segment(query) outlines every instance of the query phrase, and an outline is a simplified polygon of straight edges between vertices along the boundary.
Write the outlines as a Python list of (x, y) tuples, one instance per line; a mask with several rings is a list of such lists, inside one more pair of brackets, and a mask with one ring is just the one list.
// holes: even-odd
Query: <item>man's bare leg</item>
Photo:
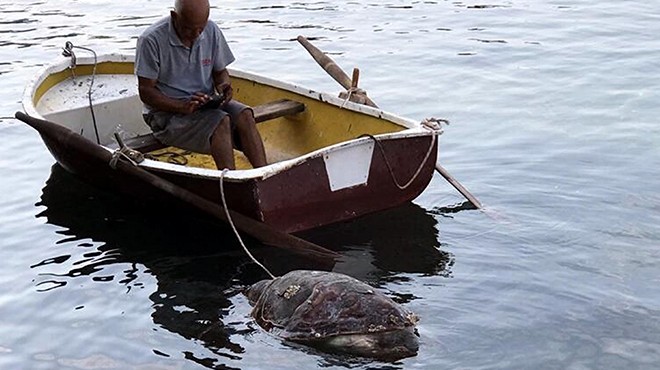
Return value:
[(225, 116), (218, 125), (211, 138), (211, 153), (218, 169), (224, 169), (226, 168), (231, 170), (235, 169), (235, 164), (233, 152), (233, 146), (231, 132), (230, 116)]
[(250, 109), (246, 109), (239, 114), (238, 120), (236, 128), (241, 141), (243, 151), (246, 156), (254, 168), (261, 167), (267, 165), (265, 151), (262, 139), (257, 129), (253, 114)]

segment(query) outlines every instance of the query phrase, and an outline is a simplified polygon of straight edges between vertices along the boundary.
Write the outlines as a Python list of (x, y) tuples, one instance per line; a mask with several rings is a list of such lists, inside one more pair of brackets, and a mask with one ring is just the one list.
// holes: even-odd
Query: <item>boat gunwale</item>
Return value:
[[(308, 98), (333, 105), (340, 109), (345, 109), (382, 119), (403, 127), (403, 131), (374, 135), (380, 140), (400, 139), (424, 136), (438, 135), (442, 132), (426, 129), (421, 123), (372, 107), (352, 102), (290, 82), (273, 79), (259, 74), (238, 69), (228, 68), (231, 76), (291, 92)], [(236, 170), (228, 171), (224, 176), (225, 181), (240, 182), (258, 179), (265, 179), (309, 160), (337, 150), (366, 144), (373, 139), (367, 137), (358, 137), (321, 148), (303, 155), (287, 160), (274, 163), (256, 169)], [(46, 119), (37, 111), (34, 98), (40, 86), (52, 75), (63, 72), (70, 67), (70, 58), (60, 56), (58, 60), (43, 67), (28, 83), (25, 88), (22, 100), (24, 111), (30, 116), (41, 119)], [(163, 172), (201, 178), (220, 179), (222, 175), (222, 170), (183, 166), (149, 159), (146, 159), (138, 165), (142, 167)], [(97, 55), (97, 64), (110, 62), (121, 63), (134, 63), (134, 55), (130, 54), (110, 53)], [(94, 64), (94, 57), (78, 57), (77, 66)], [(116, 151), (105, 145), (99, 145), (110, 152)]]
[[(358, 138), (331, 145), (291, 159), (273, 163), (263, 167), (251, 169), (229, 171), (223, 176), (221, 170), (196, 167), (190, 167), (173, 164), (145, 158), (143, 162), (139, 163), (140, 166), (164, 172), (192, 177), (211, 179), (217, 179), (224, 178), (224, 180), (232, 182), (239, 182), (257, 179), (266, 179), (272, 176), (292, 168), (305, 162), (325, 155), (332, 152), (357, 146), (365, 145), (374, 140), (369, 137)], [(390, 140), (428, 136), (432, 134), (429, 130), (423, 129), (418, 130), (410, 129), (403, 133), (383, 134), (375, 136), (378, 140)], [(105, 147), (110, 153), (115, 150)]]

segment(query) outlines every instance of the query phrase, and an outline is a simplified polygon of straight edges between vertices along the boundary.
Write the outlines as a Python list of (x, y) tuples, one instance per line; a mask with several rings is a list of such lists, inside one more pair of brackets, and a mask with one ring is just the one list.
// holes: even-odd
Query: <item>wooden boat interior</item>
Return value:
[[(44, 118), (68, 128), (96, 142), (107, 147), (116, 147), (113, 134), (117, 132), (128, 146), (149, 154), (155, 159), (191, 166), (215, 169), (215, 164), (209, 155), (188, 152), (172, 147), (164, 147), (154, 139), (149, 128), (143, 121), (141, 104), (137, 90), (137, 81), (133, 73), (133, 62), (128, 61), (103, 61), (97, 64), (80, 64), (73, 68), (62, 68), (53, 71), (36, 84), (32, 98), (37, 112)], [(405, 119), (387, 119), (378, 114), (370, 113), (354, 109), (343, 109), (340, 104), (329, 102), (321, 94), (305, 93), (291, 89), (285, 83), (268, 83), (243, 72), (230, 70), (235, 99), (254, 107), (255, 117), (259, 123), (258, 128), (263, 139), (269, 164), (298, 157), (328, 146), (355, 139), (365, 134), (374, 135), (397, 132), (410, 128)], [(250, 169), (250, 164), (242, 153), (235, 151), (237, 169)], [(88, 92), (93, 79), (91, 100)]]

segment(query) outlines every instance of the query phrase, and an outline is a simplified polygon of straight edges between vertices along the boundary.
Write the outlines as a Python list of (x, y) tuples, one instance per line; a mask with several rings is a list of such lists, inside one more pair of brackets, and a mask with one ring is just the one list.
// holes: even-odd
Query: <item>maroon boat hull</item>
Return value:
[[(335, 191), (331, 190), (325, 163), (322, 157), (315, 157), (289, 169), (264, 179), (251, 179), (240, 183), (226, 182), (224, 186), (226, 198), (230, 208), (245, 215), (263, 222), (277, 229), (288, 233), (300, 231), (354, 218), (366, 214), (397, 206), (414, 199), (427, 187), (433, 174), (437, 150), (437, 140), (428, 158), (424, 161), (432, 139), (429, 135), (410, 138), (399, 138), (380, 141), (392, 171), (391, 174), (382, 153), (378, 150), (374, 150), (367, 183)], [(157, 173), (162, 177), (201, 196), (214, 202), (220, 202), (220, 188), (217, 180), (179, 176), (167, 173)], [(421, 165), (423, 166), (413, 181), (404, 189), (400, 189), (395, 182), (393, 175), (400, 185), (405, 185), (414, 175)]]
[[(433, 174), (437, 150), (436, 140), (427, 158), (433, 138), (429, 135), (381, 140), (382, 152), (377, 146), (373, 151), (367, 183), (337, 190), (331, 189), (323, 157), (314, 157), (266, 178), (249, 178), (243, 181), (226, 182), (224, 186), (227, 201), (231, 209), (286, 233), (296, 232), (354, 218), (366, 214), (397, 206), (414, 199), (426, 188)], [(111, 168), (109, 164), (110, 153), (102, 147), (80, 137), (88, 143), (79, 146), (80, 140), (69, 140), (71, 135), (80, 135), (51, 122), (52, 127), (35, 127), (55, 159), (67, 170), (98, 186), (143, 198), (167, 198), (166, 194), (148, 184)], [(162, 172), (145, 167), (141, 168), (216, 204), (220, 203), (220, 187), (217, 179), (206, 178)], [(394, 180), (403, 186), (414, 176), (414, 181), (401, 190)]]

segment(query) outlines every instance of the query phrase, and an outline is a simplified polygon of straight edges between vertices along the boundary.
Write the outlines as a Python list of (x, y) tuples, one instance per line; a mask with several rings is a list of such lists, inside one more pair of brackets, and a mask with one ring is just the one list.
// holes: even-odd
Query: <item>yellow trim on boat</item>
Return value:
[[(268, 162), (273, 163), (301, 156), (322, 148), (359, 137), (365, 134), (375, 135), (402, 131), (407, 128), (380, 117), (342, 108), (314, 97), (297, 93), (278, 87), (235, 76), (231, 76), (234, 90), (234, 98), (250, 106), (255, 106), (282, 99), (288, 99), (305, 104), (305, 111), (298, 114), (276, 118), (259, 124), (258, 129), (264, 141)], [(174, 146), (151, 152), (157, 160), (165, 162), (185, 162), (187, 166), (215, 169), (215, 163), (210, 155), (191, 153)], [(33, 100), (35, 106), (49, 89), (72, 77), (72, 72), (77, 76), (88, 76), (92, 74), (94, 66), (90, 64), (80, 64), (73, 71), (67, 68), (49, 75), (35, 89)], [(134, 75), (134, 63), (131, 61), (106, 61), (98, 63), (95, 74), (107, 74)], [(236, 169), (247, 169), (252, 168), (246, 157), (240, 151), (235, 151)]]
[[(348, 140), (354, 139), (364, 134), (376, 135), (401, 131), (405, 128), (381, 118), (341, 108), (331, 104), (285, 90), (243, 79), (233, 77), (234, 98), (252, 107), (281, 99), (289, 99), (305, 104), (305, 111), (299, 114), (277, 118), (258, 124), (258, 128), (266, 149), (268, 162), (273, 163), (301, 156), (316, 150)], [(185, 160), (186, 166), (216, 169), (215, 163), (210, 155), (191, 153), (175, 147), (169, 147), (149, 153), (166, 162), (172, 160), (164, 153), (175, 153), (174, 161)], [(237, 169), (248, 169), (252, 168), (246, 157), (239, 151), (233, 151)]]
[(265, 122), (259, 124), (259, 130), (263, 137), (265, 144), (275, 147), (286, 147), (299, 156), (330, 145), (356, 138), (364, 134), (375, 135), (403, 131), (404, 127), (395, 124), (384, 119), (346, 109), (342, 109), (334, 105), (285, 90), (243, 79), (233, 78), (234, 95), (236, 99), (249, 105), (254, 106), (280, 99), (289, 99), (305, 104), (305, 112), (294, 116), (283, 117)]

